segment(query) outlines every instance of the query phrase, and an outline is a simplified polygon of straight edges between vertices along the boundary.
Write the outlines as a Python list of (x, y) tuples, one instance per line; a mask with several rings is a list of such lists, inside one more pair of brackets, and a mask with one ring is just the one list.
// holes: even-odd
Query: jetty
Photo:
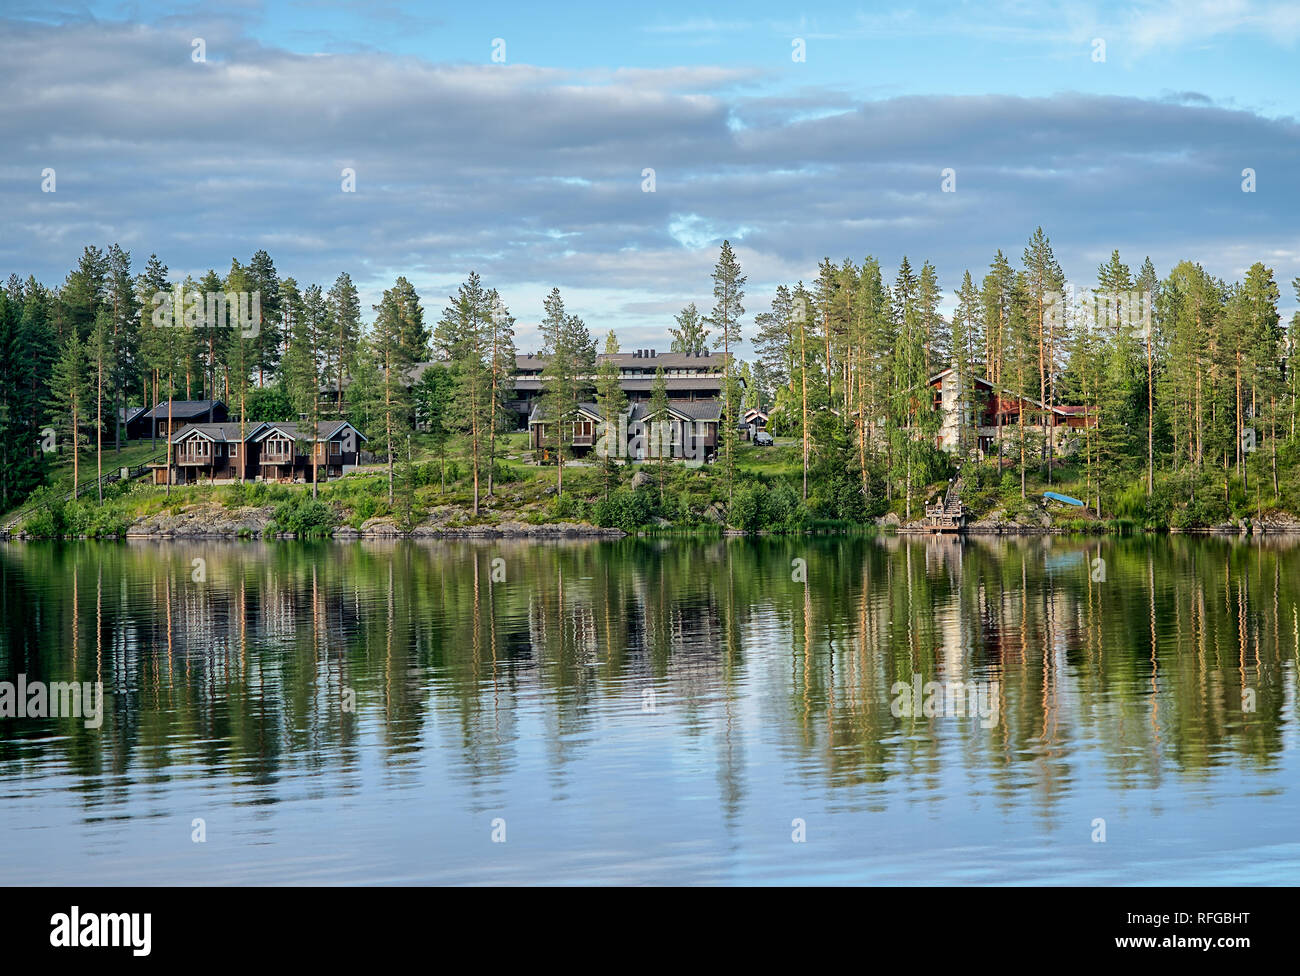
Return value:
[(926, 514), (921, 526), (921, 530), (933, 533), (964, 533), (968, 512), (960, 497), (962, 480), (959, 476), (952, 480), (942, 500), (926, 506)]

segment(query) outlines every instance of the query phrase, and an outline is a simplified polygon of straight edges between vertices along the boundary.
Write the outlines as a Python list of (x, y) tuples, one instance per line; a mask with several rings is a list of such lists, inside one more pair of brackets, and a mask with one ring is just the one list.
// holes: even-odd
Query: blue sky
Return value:
[[(968, 267), (978, 278), (998, 247), (1017, 259), (1034, 227), (1042, 223), (1070, 277), (1085, 284), (1113, 246), (1135, 268), (1148, 253), (1161, 273), (1186, 256), (1229, 278), (1259, 259), (1275, 268), (1287, 311), (1296, 306), (1290, 280), (1300, 274), (1297, 95), (1300, 6), (1231, 0), (1225, 3), (946, 3), (912, 6), (748, 4), (563, 4), (272, 3), (0, 5), (0, 122), (13, 139), (0, 160), (0, 269), (59, 282), (86, 243), (122, 242), (140, 263), (154, 250), (178, 275), (219, 269), (263, 246), (301, 284), (351, 272), (369, 305), (396, 273), (409, 276), (433, 316), (471, 267), (500, 290), (519, 320), (525, 348), (546, 290), (556, 284), (597, 335), (613, 327), (630, 347), (663, 339), (671, 313), (687, 302), (709, 303), (709, 273), (722, 237), (731, 238), (750, 277), (748, 312), (761, 312), (777, 283), (813, 277), (818, 259), (877, 255), (891, 273), (901, 257), (933, 260), (950, 291)], [(57, 193), (39, 193), (42, 168), (57, 170)], [(341, 168), (357, 170), (357, 193), (341, 193)], [(956, 193), (941, 193), (941, 170), (956, 170)], [(1241, 193), (1243, 168), (1256, 170), (1257, 192)], [(191, 61), (194, 37), (206, 41), (207, 63)], [(655, 193), (641, 192), (644, 168), (656, 169)], [(491, 60), (495, 38), (505, 42), (505, 63)]]

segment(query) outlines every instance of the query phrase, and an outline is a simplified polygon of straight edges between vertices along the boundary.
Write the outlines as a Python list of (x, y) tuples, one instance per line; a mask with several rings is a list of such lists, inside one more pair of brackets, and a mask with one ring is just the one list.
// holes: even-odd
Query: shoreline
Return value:
[(275, 541), (496, 540), (574, 540), (613, 541), (625, 538), (665, 539), (706, 537), (713, 538), (756, 538), (875, 535), (902, 538), (959, 540), (963, 538), (1074, 536), (1085, 537), (1153, 535), (1188, 536), (1231, 539), (1300, 538), (1300, 523), (1259, 523), (1246, 527), (1230, 524), (1202, 527), (1162, 527), (1121, 526), (1099, 521), (1094, 528), (1029, 525), (1015, 523), (972, 525), (958, 532), (939, 532), (918, 525), (866, 524), (850, 528), (820, 528), (786, 532), (752, 532), (718, 525), (644, 527), (633, 532), (575, 522), (530, 524), (513, 521), (472, 526), (418, 525), (407, 531), (387, 521), (358, 528), (346, 525), (313, 534), (269, 531), (269, 524), (204, 525), (199, 518), (154, 517), (152, 522), (182, 522), (177, 525), (139, 523), (116, 535), (34, 536), (18, 531), (0, 534), (5, 542), (142, 541)]

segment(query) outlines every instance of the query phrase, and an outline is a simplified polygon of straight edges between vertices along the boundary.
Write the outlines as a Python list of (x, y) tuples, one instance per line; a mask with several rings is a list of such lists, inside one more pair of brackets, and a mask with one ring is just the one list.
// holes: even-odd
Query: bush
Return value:
[[(742, 485), (735, 493), (729, 515), (730, 524), (747, 532), (767, 530), (775, 532), (800, 531), (808, 526), (811, 516), (799, 495), (785, 480), (777, 480), (769, 484), (754, 482)], [(835, 503), (834, 507), (856, 512), (861, 510), (862, 500), (860, 492), (849, 483), (836, 486), (835, 490), (846, 496)]]
[(301, 538), (327, 535), (337, 523), (337, 515), (332, 506), (318, 499), (313, 499), (304, 492), (278, 504), (275, 510), (272, 523), (267, 530), (271, 532), (291, 532)]
[(582, 518), (584, 506), (581, 499), (571, 491), (567, 494), (559, 494), (553, 500), (550, 507), (550, 516), (556, 520), (569, 521)]
[(748, 532), (757, 532), (763, 527), (765, 519), (764, 514), (764, 500), (765, 490), (761, 484), (749, 483), (741, 486), (735, 491), (729, 514), (729, 522), (734, 526)]
[(63, 535), (65, 502), (61, 493), (47, 486), (41, 486), (30, 495), (28, 501), (37, 508), (24, 522), (21, 528), (30, 535), (42, 538), (53, 538)]
[(598, 526), (619, 528), (626, 532), (634, 532), (640, 527), (650, 522), (653, 517), (653, 503), (646, 489), (633, 490), (623, 486), (611, 492), (608, 498), (601, 498), (593, 504), (593, 519)]

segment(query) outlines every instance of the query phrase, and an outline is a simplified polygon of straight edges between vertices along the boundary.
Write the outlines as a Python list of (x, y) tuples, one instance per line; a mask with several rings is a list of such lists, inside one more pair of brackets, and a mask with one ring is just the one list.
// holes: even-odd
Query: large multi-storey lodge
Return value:
[[(656, 373), (662, 367), (668, 399), (667, 450), (671, 455), (705, 459), (716, 452), (717, 447), (726, 354), (659, 352), (651, 347), (627, 353), (597, 355), (596, 371), (611, 361), (619, 367), (619, 384), (628, 404), (620, 418), (610, 418), (621, 443), (605, 446), (615, 455), (639, 458), (650, 456), (651, 426), (650, 402)], [(529, 444), (544, 460), (555, 446), (554, 434), (541, 401), (542, 373), (548, 363), (546, 357), (532, 354), (518, 356), (513, 408), (530, 432)], [(573, 454), (581, 456), (595, 449), (607, 425), (597, 402), (581, 402), (564, 442)], [(596, 373), (583, 377), (587, 385), (594, 387)]]

